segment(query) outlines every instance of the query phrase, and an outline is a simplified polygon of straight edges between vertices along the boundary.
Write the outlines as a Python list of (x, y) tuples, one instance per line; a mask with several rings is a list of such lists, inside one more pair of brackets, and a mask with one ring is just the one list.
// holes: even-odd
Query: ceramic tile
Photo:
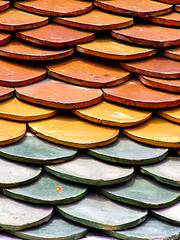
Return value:
[(164, 56), (166, 56), (172, 59), (174, 59), (180, 61), (180, 47), (178, 46), (174, 48), (165, 49), (164, 54)]
[(16, 88), (16, 94), (20, 99), (34, 103), (43, 105), (51, 107), (60, 108), (70, 109), (90, 106), (99, 103), (102, 99), (102, 91), (99, 89), (92, 89), (85, 87), (78, 86), (63, 82), (54, 80), (52, 79), (46, 79), (46, 80), (30, 85), (24, 87)]
[(21, 59), (26, 60), (38, 61), (53, 60), (62, 58), (73, 54), (73, 49), (62, 49), (58, 50), (42, 48), (38, 46), (34, 45), (30, 45), (30, 44), (23, 41), (16, 40), (12, 40), (11, 42), (3, 46), (0, 46), (0, 56), (5, 56), (5, 57)]
[(142, 17), (146, 17), (153, 16), (162, 15), (164, 14), (172, 11), (172, 5), (170, 5), (160, 2), (155, 1), (137, 0), (126, 0), (128, 1), (120, 0), (114, 0), (109, 2), (100, 0), (95, 0), (95, 5), (106, 10), (124, 14), (127, 15)]
[(109, 88), (103, 88), (103, 95), (105, 99), (115, 102), (122, 103), (122, 104), (135, 106), (149, 108), (159, 108), (177, 106), (180, 104), (180, 98), (179, 94), (165, 92), (146, 87), (139, 80), (135, 79), (132, 79), (122, 84), (115, 87)]
[(93, 9), (93, 10), (85, 14), (77, 16), (71, 17), (57, 17), (53, 19), (54, 21), (68, 26), (97, 31), (102, 30), (108, 30), (112, 29), (123, 28), (129, 26), (133, 24), (133, 18), (130, 18), (107, 12), (103, 11), (99, 9)]
[(179, 94), (180, 90), (180, 79), (163, 79), (151, 77), (143, 75), (140, 75), (139, 73), (138, 78), (138, 79), (144, 84), (153, 88), (161, 89), (164, 90), (174, 92), (178, 92)]
[(9, 8), (9, 9), (0, 13), (0, 29), (9, 31), (13, 31), (31, 28), (34, 28), (42, 26), (48, 23), (49, 19), (48, 17), (39, 16), (34, 14), (29, 13), (13, 8)]
[(149, 76), (156, 77), (171, 79), (175, 79), (180, 78), (180, 62), (161, 56), (155, 56), (153, 57), (141, 60), (130, 62), (119, 62), (120, 66), (130, 71), (142, 74)]
[(117, 39), (127, 41), (132, 43), (139, 44), (144, 46), (159, 47), (165, 47), (177, 45), (180, 45), (180, 33), (179, 29), (170, 27), (162, 26), (155, 25), (150, 23), (137, 23), (139, 24), (135, 24), (132, 26), (124, 29), (112, 30), (111, 35)]
[(176, 4), (180, 3), (180, 1), (178, 0), (155, 0), (157, 1), (166, 3), (171, 4)]
[(79, 85), (85, 86), (96, 87), (108, 87), (112, 86), (117, 85), (129, 79), (130, 77), (130, 73), (120, 68), (115, 64), (110, 62), (101, 61), (99, 60), (80, 57), (73, 57), (52, 63), (48, 63), (46, 66), (48, 74), (56, 78), (72, 83)]
[(137, 59), (154, 55), (156, 53), (156, 49), (151, 48), (147, 48), (130, 44), (128, 43), (116, 40), (109, 37), (98, 37), (93, 41), (88, 43), (80, 44), (77, 45), (76, 50), (79, 52), (100, 57), (113, 59), (122, 60), (128, 60)]
[(4, 87), (0, 86), (0, 101), (10, 98), (14, 96), (14, 89), (12, 88)]
[(176, 4), (178, 5), (175, 5), (174, 9), (175, 7), (175, 11), (180, 12), (180, 5)]
[(160, 110), (159, 108), (156, 112), (159, 113), (157, 114), (171, 121), (178, 123), (180, 123), (180, 106), (177, 106), (177, 107), (165, 109)]
[(47, 120), (43, 120), (31, 123), (28, 123), (29, 128), (39, 136), (47, 140), (60, 144), (78, 148), (88, 148), (98, 146), (102, 146), (107, 145), (112, 142), (116, 140), (118, 136), (119, 130), (115, 128), (106, 127), (97, 125), (80, 119), (73, 115), (69, 114), (65, 114), (61, 113), (61, 114), (52, 118)]
[(96, 37), (94, 33), (82, 31), (71, 28), (53, 23), (49, 23), (48, 25), (38, 28), (24, 31), (16, 33), (16, 36), (21, 39), (27, 41), (38, 44), (46, 46), (55, 47), (63, 47), (70, 46), (75, 44), (87, 42), (92, 40)]
[(68, 2), (65, 0), (39, 0), (37, 1), (29, 0), (24, 2), (20, 1), (15, 1), (13, 4), (15, 7), (23, 10), (31, 12), (36, 12), (34, 13), (50, 16), (66, 16), (77, 15), (82, 14), (89, 11), (93, 8), (93, 6), (92, 2), (84, 1), (68, 0)]
[(11, 35), (9, 33), (1, 32), (0, 33), (0, 46), (8, 43), (11, 41)]
[(0, 11), (3, 11), (9, 8), (10, 6), (10, 1), (2, 0), (0, 2)]

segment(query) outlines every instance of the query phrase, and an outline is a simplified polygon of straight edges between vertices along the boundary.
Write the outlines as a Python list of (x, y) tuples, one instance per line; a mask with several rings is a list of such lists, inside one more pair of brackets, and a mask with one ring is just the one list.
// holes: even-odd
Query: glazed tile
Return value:
[(66, 16), (77, 15), (85, 13), (89, 11), (93, 8), (93, 4), (92, 2), (84, 1), (68, 0), (68, 2), (65, 0), (40, 0), (36, 1), (32, 0), (27, 0), (29, 1), (15, 1), (13, 4), (15, 7), (26, 11), (33, 12), (44, 15), (53, 16)]
[(0, 86), (0, 101), (10, 98), (14, 96), (14, 90), (15, 89), (11, 88)]
[(166, 148), (160, 148), (143, 144), (126, 137), (125, 135), (121, 134), (117, 140), (113, 143), (107, 146), (99, 148), (87, 149), (87, 153), (98, 159), (102, 159), (104, 161), (114, 162), (115, 163), (122, 164), (139, 165), (150, 164), (162, 161), (167, 155), (168, 153), (168, 149)]
[(180, 225), (180, 214), (179, 216), (180, 208), (180, 202), (179, 202), (174, 205), (163, 209), (153, 210), (153, 214), (157, 217), (163, 220), (164, 221), (165, 221), (169, 222), (173, 224)]
[(178, 92), (179, 94), (180, 90), (180, 78), (178, 79), (163, 79), (151, 77), (143, 75), (140, 75), (139, 73), (138, 78), (143, 84), (144, 84), (153, 88), (161, 89), (164, 90), (174, 92)]
[(78, 148), (88, 148), (98, 146), (103, 146), (108, 144), (116, 140), (118, 136), (119, 130), (115, 128), (106, 127), (97, 125), (80, 119), (73, 115), (69, 114), (61, 113), (61, 114), (50, 119), (38, 121), (39, 122), (28, 123), (29, 128), (39, 136), (47, 140), (60, 144)]
[(174, 48), (165, 49), (164, 54), (164, 56), (168, 57), (172, 59), (174, 59), (180, 61), (180, 46), (178, 46)]
[(53, 19), (54, 21), (68, 26), (80, 28), (89, 30), (93, 30), (97, 31), (102, 30), (107, 30), (121, 28), (127, 27), (133, 24), (133, 18), (130, 18), (111, 13), (103, 11), (99, 9), (93, 9), (93, 10), (85, 14), (77, 16), (67, 17), (57, 17)]
[(109, 88), (103, 88), (103, 95), (105, 99), (116, 102), (128, 105), (149, 108), (159, 108), (177, 106), (180, 104), (180, 98), (179, 94), (171, 93), (164, 92), (149, 88), (143, 85), (139, 80), (135, 79), (132, 79), (122, 84), (115, 87)]
[(145, 174), (149, 175), (155, 178), (156, 180), (161, 182), (167, 184), (178, 187), (180, 187), (180, 162), (178, 157), (167, 157), (163, 162), (147, 166), (141, 167), (141, 172)]
[(41, 169), (42, 168), (28, 165), (25, 165), (18, 163), (11, 162), (6, 159), (0, 158), (0, 167), (1, 165), (0, 174), (0, 187), (11, 187), (20, 186), (26, 184), (28, 184), (38, 179), (41, 173)]
[(180, 32), (178, 28), (172, 28), (164, 26), (160, 26), (149, 23), (143, 23), (145, 22), (141, 23), (135, 24), (133, 26), (123, 29), (113, 30), (111, 33), (112, 36), (117, 39), (133, 43), (138, 44), (145, 46), (158, 47), (164, 47), (180, 45)]
[(4, 188), (3, 191), (4, 194), (12, 198), (27, 202), (38, 204), (46, 204), (50, 205), (63, 204), (71, 203), (81, 199), (85, 196), (87, 192), (87, 188), (83, 186), (77, 185), (74, 184), (70, 182), (66, 182), (45, 173), (43, 173), (38, 180), (28, 185), (24, 186), (17, 187), (11, 188)]
[(0, 0), (0, 11), (3, 11), (9, 8), (10, 6), (10, 1), (2, 0)]
[(122, 60), (128, 60), (137, 59), (154, 55), (156, 53), (156, 49), (151, 48), (147, 48), (139, 46), (137, 46), (124, 42), (119, 41), (109, 37), (98, 37), (93, 41), (88, 43), (80, 44), (77, 45), (76, 48), (77, 51), (83, 53), (90, 55), (106, 58)]
[(0, 127), (1, 125), (0, 134), (0, 145), (4, 145), (9, 144), (15, 142), (16, 142), (22, 138), (25, 135), (26, 131), (26, 124), (24, 123), (17, 122), (13, 122), (8, 120), (0, 119)]
[(164, 185), (154, 180), (141, 175), (135, 174), (131, 180), (123, 184), (118, 184), (114, 186), (102, 187), (104, 188), (98, 189), (101, 193), (109, 198), (119, 202), (121, 202), (132, 205), (147, 209), (150, 208), (157, 209), (166, 207), (174, 204), (180, 200), (180, 194), (179, 190)]
[(55, 215), (48, 222), (41, 225), (33, 228), (15, 232), (11, 232), (11, 234), (16, 236), (20, 238), (35, 240), (50, 239), (61, 239), (68, 240), (72, 239), (74, 240), (79, 239), (83, 237), (87, 234), (88, 230), (86, 227), (70, 222), (59, 216)]
[(138, 60), (130, 62), (121, 62), (119, 63), (121, 67), (125, 68), (126, 70), (138, 73), (143, 74), (154, 77), (167, 78), (174, 79), (180, 78), (180, 62), (161, 56), (155, 56), (150, 58)]
[(8, 43), (11, 41), (11, 35), (8, 33), (4, 32), (0, 32), (0, 46)]
[(85, 119), (105, 125), (121, 127), (125, 127), (132, 126), (138, 124), (147, 120), (151, 117), (153, 111), (149, 110), (145, 110), (147, 109), (142, 110), (137, 108), (133, 108), (126, 106), (109, 102), (103, 101), (102, 102), (96, 105), (87, 108), (77, 109), (73, 110), (73, 113)]
[(179, 6), (178, 4), (174, 6), (175, 10), (175, 11), (180, 12), (180, 4)]
[(113, 0), (109, 2), (110, 1), (95, 0), (94, 2), (96, 6), (97, 6), (106, 10), (124, 14), (127, 15), (142, 17), (146, 17), (153, 16), (162, 15), (172, 11), (172, 5), (165, 4), (161, 2), (161, 3), (156, 1), (138, 0), (126, 0), (128, 1), (120, 0)]
[(78, 57), (73, 57), (52, 63), (48, 63), (46, 66), (48, 74), (56, 78), (72, 83), (79, 85), (94, 87), (108, 87), (112, 86), (117, 85), (129, 79), (130, 77), (130, 73), (122, 69), (116, 65), (112, 63), (88, 58)]
[(11, 42), (3, 46), (0, 46), (0, 56), (5, 56), (5, 57), (21, 59), (26, 60), (38, 61), (53, 60), (58, 59), (69, 56), (73, 54), (73, 49), (69, 48), (70, 49), (62, 49), (58, 50), (46, 49), (39, 46), (33, 45), (30, 44), (23, 41), (16, 40), (12, 40)]
[(53, 165), (45, 166), (45, 170), (54, 175), (60, 178), (79, 183), (91, 185), (100, 186), (115, 184), (127, 181), (132, 177), (134, 170), (132, 167), (114, 166), (97, 160), (87, 155), (83, 154), (79, 155), (74, 159), (65, 163), (57, 164)]
[(26, 101), (51, 107), (68, 109), (84, 107), (93, 105), (94, 104), (99, 103), (102, 99), (102, 91), (99, 89), (92, 89), (85, 87), (78, 86), (63, 82), (50, 79), (46, 79), (46, 80), (28, 86), (17, 88), (16, 89), (16, 93), (17, 97)]
[(109, 236), (117, 238), (123, 240), (129, 239), (144, 240), (146, 239), (151, 240), (156, 240), (154, 239), (163, 240), (168, 239), (175, 240), (179, 238), (180, 237), (180, 233), (179, 226), (172, 225), (165, 222), (161, 221), (156, 218), (149, 216), (146, 220), (146, 221), (134, 228), (129, 229), (121, 231), (112, 231), (106, 232)]
[(96, 37), (94, 33), (82, 31), (71, 28), (57, 24), (53, 23), (49, 23), (49, 24), (39, 28), (23, 31), (16, 33), (16, 37), (17, 37), (23, 40), (46, 46), (55, 47), (64, 47), (76, 44), (81, 43), (87, 42), (92, 40)]
[(128, 136), (138, 141), (158, 146), (167, 147), (171, 147), (173, 148), (180, 147), (180, 129), (179, 124), (171, 122), (157, 116), (154, 116), (154, 117), (147, 121), (139, 125), (134, 126), (129, 128), (123, 129), (123, 132)]
[(33, 227), (48, 221), (51, 217), (52, 216), (53, 208), (51, 207), (37, 206), (17, 201), (6, 197), (1, 194), (0, 197), (0, 223), (1, 229), (4, 229), (10, 231), (14, 231), (26, 229), (26, 228)]
[(109, 199), (104, 197), (99, 194), (93, 193), (89, 193), (85, 198), (77, 202), (63, 206), (58, 204), (57, 209), (62, 215), (67, 217), (68, 219), (73, 220), (84, 225), (100, 229), (107, 230), (120, 230), (136, 226), (145, 220), (147, 215), (147, 211), (142, 209), (131, 208), (130, 206), (122, 205)]
[(163, 25), (174, 26), (179, 27), (180, 25), (180, 14), (176, 12), (173, 12), (160, 16), (146, 18), (146, 22), (147, 21)]
[(14, 97), (14, 98), (9, 99), (2, 102), (0, 102), (0, 117), (9, 119), (17, 121), (35, 121), (37, 120), (51, 117), (57, 114), (58, 113), (58, 109), (53, 109), (45, 108), (40, 106), (34, 105), (21, 101)]
[(25, 29), (34, 28), (42, 26), (48, 23), (49, 19), (48, 17), (39, 16), (34, 14), (29, 13), (13, 8), (9, 8), (9, 9), (0, 13), (0, 29), (9, 31), (13, 31)]
[(164, 118), (177, 123), (180, 123), (180, 106), (177, 106), (177, 107), (165, 109), (159, 109), (156, 111), (158, 115), (162, 116)]

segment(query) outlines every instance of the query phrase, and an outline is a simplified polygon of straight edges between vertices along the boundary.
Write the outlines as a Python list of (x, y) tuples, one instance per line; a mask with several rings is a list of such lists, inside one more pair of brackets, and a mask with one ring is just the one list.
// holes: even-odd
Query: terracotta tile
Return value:
[(147, 121), (139, 125), (124, 129), (123, 132), (129, 137), (141, 142), (158, 146), (167, 147), (171, 147), (173, 148), (180, 147), (180, 129), (179, 124), (171, 122), (157, 116), (154, 116), (154, 117)]
[(174, 122), (180, 123), (180, 106), (175, 107), (166, 109), (159, 109), (156, 111), (158, 115), (162, 116), (164, 118)]
[[(21, 62), (17, 62), (9, 61), (5, 59), (0, 59), (0, 85), (5, 86), (15, 87), (16, 86), (21, 86), (33, 83), (37, 81), (41, 80), (46, 77), (46, 72), (45, 68), (30, 64), (25, 64)], [(25, 72), (24, 70), (25, 68)]]
[(24, 123), (15, 122), (3, 119), (0, 119), (0, 145), (4, 145), (9, 144), (15, 142), (19, 140), (25, 135), (26, 131), (26, 124)]
[(10, 6), (10, 1), (6, 1), (0, 0), (0, 11), (3, 11), (9, 8)]
[(39, 47), (40, 46), (31, 45), (25, 42), (17, 40), (12, 40), (11, 42), (5, 45), (0, 47), (0, 56), (4, 56), (7, 57), (20, 59), (37, 61), (52, 60), (58, 59), (69, 56), (69, 55), (73, 54), (73, 49), (69, 49), (57, 50), (47, 49)]
[(177, 12), (180, 12), (180, 5), (175, 5), (174, 8)]
[(82, 44), (78, 44), (76, 48), (77, 51), (83, 53), (90, 55), (98, 56), (100, 57), (113, 59), (124, 60), (129, 60), (141, 58), (150, 56), (156, 53), (156, 49), (148, 48), (132, 45), (128, 43), (119, 41), (111, 38), (109, 37), (99, 37), (94, 40), (94, 41), (87, 43)]
[(164, 56), (166, 56), (172, 59), (174, 59), (180, 61), (180, 46), (176, 46), (178, 47), (167, 49), (165, 49), (164, 54)]
[(10, 98), (14, 95), (14, 89), (12, 88), (4, 87), (0, 86), (0, 101)]
[(95, 0), (95, 5), (101, 8), (111, 11), (124, 14), (127, 15), (143, 17), (155, 16), (165, 14), (172, 11), (172, 5), (168, 5), (164, 3), (155, 1), (139, 0), (125, 0), (127, 1), (121, 0), (103, 1), (99, 0)]
[(15, 1), (13, 4), (15, 7), (23, 10), (31, 12), (36, 12), (34, 13), (50, 16), (68, 16), (82, 14), (89, 11), (93, 8), (93, 3), (88, 1), (84, 1), (68, 0), (69, 1), (63, 0), (40, 0), (36, 1), (32, 0), (27, 0), (29, 1)]
[(148, 86), (155, 88), (162, 89), (168, 91), (176, 92), (180, 92), (180, 79), (173, 79), (175, 80), (169, 79), (165, 79), (155, 78), (147, 76), (141, 75), (139, 73), (138, 77), (140, 81), (141, 80), (142, 83)]
[(0, 45), (3, 45), (9, 43), (11, 40), (11, 35), (8, 33), (4, 32), (0, 32)]
[(56, 78), (79, 85), (95, 87), (107, 87), (116, 85), (121, 83), (129, 79), (130, 77), (130, 73), (126, 71), (125, 71), (114, 64), (110, 63), (106, 61), (102, 61), (94, 59), (93, 59), (78, 57), (71, 58), (73, 57), (66, 59), (54, 63), (50, 63), (46, 65), (48, 74)]
[(180, 33), (179, 29), (170, 27), (162, 26), (155, 25), (150, 23), (139, 23), (127, 28), (118, 30), (113, 30), (111, 33), (112, 36), (118, 39), (145, 46), (160, 47), (165, 47), (169, 46), (178, 45), (180, 44)]
[(140, 123), (150, 118), (153, 111), (149, 110), (145, 110), (133, 108), (109, 102), (102, 101), (102, 102), (94, 106), (88, 107), (89, 108), (77, 109), (73, 110), (73, 113), (85, 119), (102, 124), (111, 126), (124, 127), (132, 126)]
[(94, 33), (82, 31), (71, 28), (57, 24), (53, 23), (51, 23), (47, 25), (39, 28), (28, 30), (16, 33), (16, 36), (21, 39), (42, 45), (54, 47), (60, 47), (69, 46), (75, 44), (87, 42), (92, 40), (96, 37)]
[(112, 29), (123, 28), (129, 26), (133, 24), (133, 18), (130, 18), (111, 13), (107, 12), (97, 9), (93, 9), (93, 10), (85, 14), (77, 16), (71, 17), (56, 17), (53, 19), (54, 21), (65, 25), (84, 29), (100, 31), (98, 30), (108, 30)]
[(63, 108), (68, 109), (85, 107), (98, 103), (102, 100), (102, 91), (99, 89), (92, 89), (84, 87), (74, 85), (62, 82), (49, 79), (47, 79), (47, 80), (27, 86), (16, 89), (16, 93), (19, 98), (30, 102), (56, 108)]
[(0, 29), (11, 31), (26, 29), (31, 28), (35, 28), (41, 26), (42, 26), (48, 23), (49, 19), (48, 17), (39, 16), (34, 14), (29, 13), (13, 8), (9, 8), (9, 9), (0, 13)]
[(16, 98), (12, 98), (5, 101), (1, 102), (0, 103), (0, 117), (18, 121), (33, 121), (37, 120), (51, 117), (57, 114), (58, 112), (58, 110), (45, 108), (27, 103), (19, 100)]
[(146, 18), (146, 21), (148, 21), (163, 25), (176, 26), (180, 27), (178, 26), (180, 26), (180, 14), (176, 12), (173, 12), (160, 16)]
[(171, 4), (176, 4), (180, 3), (180, 0), (155, 0), (157, 1), (166, 3)]
[(36, 122), (28, 123), (29, 128), (39, 136), (50, 141), (69, 146), (73, 147), (82, 148), (86, 148), (98, 146), (104, 146), (116, 140), (118, 136), (119, 130), (115, 128), (106, 127), (91, 123), (87, 121), (82, 120), (74, 115), (61, 113), (61, 114), (50, 119), (38, 121)]
[(116, 102), (128, 105), (143, 107), (152, 108), (159, 108), (176, 106), (180, 104), (180, 95), (178, 94), (174, 94), (161, 91), (149, 88), (145, 86), (139, 81), (136, 79), (132, 79), (127, 82), (115, 87), (109, 88), (103, 88), (103, 95), (105, 99)]
[(150, 58), (129, 62), (121, 62), (119, 63), (121, 67), (125, 68), (126, 70), (138, 73), (143, 74), (154, 77), (167, 78), (176, 78), (174, 79), (180, 78), (180, 62), (172, 60), (162, 56), (155, 56)]

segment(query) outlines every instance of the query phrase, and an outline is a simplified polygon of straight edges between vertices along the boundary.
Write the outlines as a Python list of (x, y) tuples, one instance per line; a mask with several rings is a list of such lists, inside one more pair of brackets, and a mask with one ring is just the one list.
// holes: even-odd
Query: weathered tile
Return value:
[(95, 0), (95, 5), (106, 10), (124, 14), (127, 15), (142, 17), (146, 17), (160, 15), (167, 13), (172, 11), (172, 5), (169, 5), (155, 1), (137, 0), (126, 0), (128, 1), (120, 0), (114, 0), (109, 2), (100, 0)]
[(72, 57), (63, 60), (51, 63), (48, 63), (46, 66), (48, 74), (56, 78), (72, 83), (79, 85), (94, 87), (108, 87), (112, 86), (117, 85), (129, 79), (130, 77), (130, 73), (112, 63), (98, 60), (94, 59), (79, 57)]
[(145, 220), (147, 214), (147, 210), (132, 208), (126, 205), (122, 205), (109, 199), (104, 197), (99, 194), (93, 193), (89, 193), (85, 198), (81, 200), (74, 203), (63, 206), (58, 204), (57, 209), (61, 214), (69, 219), (74, 220), (77, 222), (87, 226), (94, 227), (99, 229), (108, 230), (120, 230), (125, 229), (136, 226)]
[(167, 157), (163, 162), (147, 166), (145, 166), (141, 167), (141, 172), (142, 172), (153, 177), (157, 180), (163, 183), (178, 187), (180, 187), (180, 162), (178, 157)]
[(39, 104), (51, 107), (60, 108), (70, 109), (90, 106), (94, 104), (99, 103), (102, 99), (102, 91), (99, 89), (95, 89), (73, 85), (68, 83), (63, 82), (50, 79), (49, 79), (44, 80), (44, 81), (30, 85), (24, 87), (16, 88), (16, 95), (21, 99), (32, 102), (33, 103)]
[(165, 109), (159, 109), (156, 111), (158, 115), (159, 115), (171, 121), (178, 123), (180, 123), (180, 106), (177, 106), (177, 107)]
[(11, 34), (4, 32), (0, 32), (0, 46), (8, 43), (11, 41)]
[(180, 12), (180, 5), (176, 4), (178, 5), (175, 5), (174, 9), (175, 7), (175, 11)]
[(21, 59), (26, 60), (38, 61), (53, 60), (58, 59), (69, 56), (73, 54), (73, 50), (72, 48), (64, 49), (49, 49), (43, 48), (39, 46), (34, 45), (27, 43), (24, 41), (22, 41), (14, 39), (6, 45), (0, 46), (0, 56), (5, 56), (5, 57)]
[(9, 8), (10, 6), (10, 1), (2, 0), (0, 0), (0, 11), (3, 11)]
[(177, 106), (180, 104), (180, 98), (179, 94), (171, 93), (160, 91), (144, 86), (141, 82), (136, 79), (132, 79), (120, 85), (110, 88), (103, 88), (103, 95), (105, 99), (116, 102), (128, 105), (143, 107), (150, 108), (159, 108)]
[(31, 12), (36, 12), (34, 13), (50, 16), (66, 16), (77, 15), (82, 14), (89, 11), (93, 8), (93, 3), (88, 1), (84, 1), (68, 0), (68, 2), (65, 0), (41, 0), (35, 1), (29, 0), (24, 2), (20, 1), (15, 1), (13, 4), (15, 7), (23, 10)]
[(174, 92), (178, 92), (179, 94), (180, 90), (180, 78), (178, 79), (164, 79), (151, 77), (143, 75), (140, 75), (139, 73), (138, 78), (143, 84), (144, 84), (153, 88), (161, 89), (164, 90)]
[(106, 161), (123, 164), (137, 165), (141, 165), (154, 163), (162, 161), (167, 155), (168, 153), (168, 149), (166, 148), (160, 148), (143, 144), (126, 137), (125, 135), (121, 134), (117, 140), (113, 143), (107, 146), (99, 148), (87, 149), (87, 153), (99, 159)]
[(9, 119), (17, 121), (34, 121), (51, 117), (57, 114), (58, 113), (58, 109), (54, 109), (46, 108), (39, 106), (30, 104), (26, 102), (20, 100), (15, 97), (13, 98), (11, 98), (2, 102), (0, 102), (0, 117)]
[(165, 49), (164, 52), (164, 56), (168, 57), (172, 59), (174, 59), (180, 61), (180, 46), (178, 46), (174, 48)]
[(11, 88), (0, 86), (0, 101), (10, 98), (14, 96), (14, 90), (15, 89)]
[(175, 148), (180, 147), (180, 129), (179, 124), (171, 122), (157, 116), (152, 117), (150, 120), (135, 126), (129, 128), (123, 129), (123, 132), (128, 136), (138, 141), (158, 146)]
[(121, 62), (119, 63), (120, 65), (121, 66), (129, 71), (135, 72), (138, 73), (143, 74), (154, 77), (166, 78), (171, 79), (176, 78), (174, 79), (180, 78), (180, 62), (161, 56), (155, 56), (150, 58), (138, 60), (130, 62)]
[(4, 145), (9, 144), (15, 142), (19, 140), (25, 135), (26, 131), (26, 123), (15, 122), (3, 119), (0, 119), (0, 145)]
[(20, 163), (16, 163), (9, 161), (6, 159), (0, 158), (0, 167), (1, 165), (0, 172), (0, 187), (12, 187), (19, 186), (30, 183), (38, 179), (41, 173), (41, 168), (39, 167), (21, 164)]
[(132, 177), (134, 170), (132, 167), (120, 166), (114, 166), (97, 160), (87, 155), (83, 154), (81, 154), (74, 159), (65, 163), (58, 164), (45, 166), (45, 170), (58, 177), (64, 179), (72, 181), (90, 185), (101, 186), (115, 184), (127, 181)]
[(49, 19), (48, 17), (39, 16), (37, 15), (25, 12), (11, 7), (7, 10), (0, 13), (0, 29), (8, 31), (13, 31), (31, 28), (34, 28), (42, 26), (48, 23)]
[(159, 0), (157, 1), (162, 2), (170, 4), (176, 4), (180, 3), (180, 0)]
[[(0, 61), (0, 84), (3, 86), (11, 86), (9, 87), (21, 86), (25, 85), (30, 84), (43, 79), (46, 75), (46, 69), (40, 66), (38, 66), (34, 64), (27, 64), (20, 62), (11, 61), (1, 58)], [(23, 70), (26, 69), (26, 71)]]
[(93, 10), (85, 14), (77, 16), (67, 17), (54, 17), (53, 21), (69, 26), (85, 29), (89, 30), (93, 30), (97, 31), (102, 30), (107, 30), (121, 28), (127, 27), (133, 24), (133, 19), (108, 12), (103, 11), (99, 9), (93, 9)]
[(20, 238), (35, 240), (50, 239), (55, 239), (74, 240), (79, 239), (83, 237), (87, 234), (88, 230), (86, 227), (70, 222), (61, 217), (57, 215), (54, 215), (48, 222), (41, 225), (33, 228), (20, 231), (12, 232), (11, 230), (11, 234)]
[(32, 183), (25, 186), (16, 187), (10, 188), (4, 188), (3, 191), (4, 194), (12, 198), (27, 202), (38, 204), (46, 204), (50, 205), (63, 204), (71, 203), (81, 199), (85, 196), (87, 192), (87, 188), (84, 186), (76, 185), (70, 182), (66, 182), (45, 173), (43, 173), (38, 180)]
[(74, 111), (72, 112), (79, 116), (90, 121), (105, 125), (121, 127), (125, 127), (132, 126), (138, 124), (147, 120), (151, 117), (152, 113), (152, 110), (135, 108), (114, 103), (103, 101), (102, 102), (96, 105), (86, 108), (72, 110)]
[(172, 205), (176, 203), (180, 200), (180, 191), (169, 186), (166, 186), (160, 183), (153, 179), (148, 178), (144, 176), (136, 174), (133, 177), (130, 181), (126, 182), (123, 184), (118, 184), (114, 186), (110, 186), (101, 188), (99, 190), (102, 194), (110, 198), (119, 202), (121, 202), (132, 205), (145, 208), (146, 209), (150, 208), (157, 209), (166, 207)]
[(50, 142), (46, 141), (37, 137), (33, 134), (29, 132), (28, 132), (22, 139), (14, 144), (4, 146), (0, 146), (0, 156), (2, 156), (11, 160), (15, 161), (26, 162), (36, 164), (50, 164), (62, 162), (69, 160), (73, 158), (77, 155), (78, 150), (70, 148), (63, 146), (56, 145)]
[(63, 47), (70, 46), (75, 44), (87, 42), (92, 40), (95, 38), (95, 34), (91, 32), (87, 32), (80, 30), (78, 30), (64, 26), (57, 24), (53, 23), (49, 23), (49, 24), (42, 27), (23, 31), (16, 33), (16, 36), (21, 39), (27, 41), (38, 44), (46, 46), (55, 47)]
[(156, 49), (151, 48), (147, 48), (130, 44), (125, 42), (123, 42), (113, 39), (109, 37), (97, 37), (96, 39), (91, 42), (77, 45), (76, 48), (77, 51), (83, 53), (90, 55), (106, 58), (112, 59), (123, 60), (128, 60), (137, 59), (154, 55), (156, 53)]
[(36, 226), (48, 221), (51, 217), (52, 216), (53, 208), (51, 207), (37, 206), (17, 201), (6, 197), (1, 194), (0, 197), (0, 225), (1, 229), (9, 230), (11, 231), (15, 231), (25, 229), (27, 228)]
[(116, 140), (118, 136), (119, 129), (101, 126), (82, 120), (75, 116), (67, 113), (61, 113), (61, 114), (50, 119), (44, 120), (28, 123), (29, 128), (39, 136), (50, 141), (69, 146), (79, 148), (88, 148), (98, 146), (103, 146), (108, 144)]
[(149, 23), (143, 23), (138, 23), (133, 25), (133, 26), (123, 29), (112, 30), (111, 35), (117, 39), (133, 43), (138, 44), (145, 46), (158, 47), (162, 47), (175, 46), (180, 45), (180, 33), (179, 29), (170, 27), (162, 26), (157, 25)]

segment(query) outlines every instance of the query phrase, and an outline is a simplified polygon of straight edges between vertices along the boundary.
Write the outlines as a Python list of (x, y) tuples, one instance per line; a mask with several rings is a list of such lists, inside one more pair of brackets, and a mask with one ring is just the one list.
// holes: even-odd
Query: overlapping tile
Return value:
[(173, 59), (178, 60), (179, 62), (180, 58), (180, 47), (178, 46), (174, 48), (165, 49), (164, 54), (165, 56), (170, 58)]
[(177, 107), (165, 109), (160, 109), (162, 110), (158, 109), (157, 111), (158, 115), (159, 115), (171, 121), (178, 123), (180, 123), (180, 108), (179, 106)]
[(9, 8), (10, 6), (10, 1), (2, 0), (0, 2), (0, 11), (3, 11)]

